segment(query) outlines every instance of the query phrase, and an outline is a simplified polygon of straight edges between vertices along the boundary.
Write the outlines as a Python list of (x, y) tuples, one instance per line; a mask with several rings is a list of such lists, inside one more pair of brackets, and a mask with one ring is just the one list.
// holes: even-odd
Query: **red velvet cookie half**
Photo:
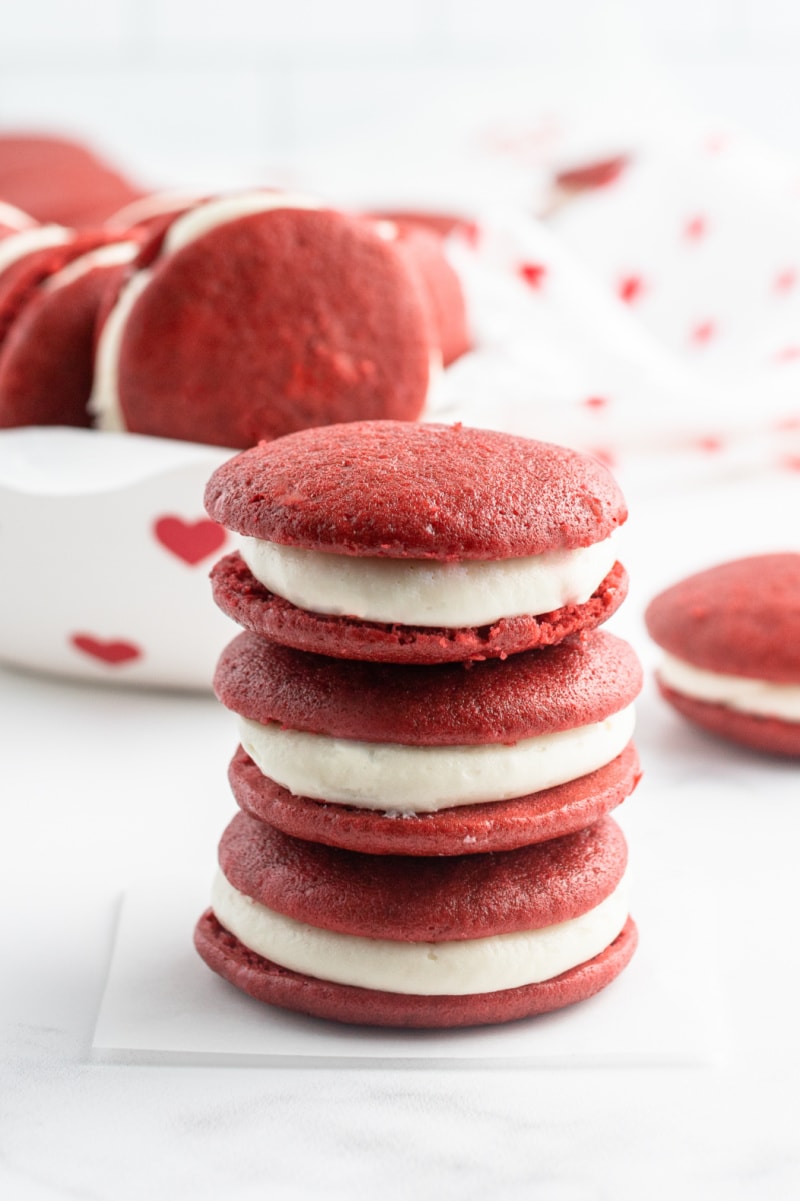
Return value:
[(628, 853), (621, 831), (610, 818), (561, 839), (502, 853), (432, 859), (358, 854), (293, 839), (240, 813), (223, 834), (211, 906), (196, 926), (195, 945), (206, 962), (223, 977), (256, 998), (286, 1008), (344, 1022), (391, 1026), (442, 1027), (502, 1022), (536, 1014), (587, 998), (614, 979), (630, 959), (637, 940), (629, 915), (625, 871)]
[(232, 447), (243, 447), (309, 426), (374, 417), (416, 419), (425, 404), (431, 373), (429, 316), (418, 280), (394, 245), (379, 235), (372, 223), (297, 198), (267, 190), (205, 201), (174, 217), (122, 290), (100, 333), (98, 382), (92, 404), (103, 427)]
[(221, 655), (214, 683), (219, 700), (238, 715), (242, 749), (235, 755), (229, 774), (236, 800), (245, 811), (296, 836), (374, 854), (457, 855), (513, 847), (548, 839), (588, 825), (620, 803), (636, 786), (641, 771), (632, 745), (633, 702), (641, 686), (641, 667), (628, 644), (601, 630), (551, 648), (472, 664), (389, 665), (316, 656), (267, 642), (245, 631)]
[(437, 347), (441, 354), (443, 365), (448, 366), (471, 349), (472, 344), (465, 297), (459, 277), (447, 258), (443, 237), (413, 221), (382, 219), (376, 225), (382, 236), (393, 242), (412, 270), (418, 276), (428, 304), (430, 321)]
[(503, 656), (558, 643), (571, 634), (597, 626), (614, 612), (627, 594), (627, 576), (616, 555), (612, 534), (627, 518), (626, 504), (611, 474), (596, 460), (573, 450), (512, 435), (463, 427), (382, 421), (352, 423), (305, 431), (253, 448), (223, 465), (208, 482), (205, 505), (214, 520), (241, 535), (239, 552), (222, 560), (212, 574), (215, 601), (231, 618), (260, 635), (298, 648), (335, 656), (398, 663), (436, 663)]
[(646, 621), (650, 635), (665, 653), (656, 677), (663, 697), (687, 718), (712, 733), (759, 750), (788, 756), (800, 756), (800, 553), (774, 553), (725, 562), (680, 581), (657, 596), (647, 608)]

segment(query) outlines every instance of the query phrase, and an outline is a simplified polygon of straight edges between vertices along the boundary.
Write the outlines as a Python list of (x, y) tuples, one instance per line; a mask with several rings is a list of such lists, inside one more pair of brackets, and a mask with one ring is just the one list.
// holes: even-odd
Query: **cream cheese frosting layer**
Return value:
[(0, 243), (0, 273), (25, 256), (33, 252), (67, 243), (72, 235), (67, 228), (53, 224), (24, 229), (5, 238)]
[(659, 678), (667, 687), (686, 696), (705, 702), (723, 705), (735, 710), (759, 716), (773, 717), (790, 722), (800, 722), (800, 682), (796, 685), (714, 672), (698, 668), (677, 657), (666, 654), (658, 670)]
[(263, 774), (298, 796), (361, 808), (401, 814), (428, 813), (442, 809), (524, 796), (576, 779), (611, 762), (631, 740), (634, 724), (634, 708), (629, 706), (599, 722), (519, 741), (513, 745), (495, 744), (433, 747), (357, 741), (283, 728), (277, 723), (263, 724), (239, 717), (240, 742)]
[(162, 254), (172, 254), (219, 226), (241, 218), (259, 213), (281, 209), (295, 209), (318, 210), (321, 206), (317, 200), (299, 194), (279, 192), (251, 191), (213, 199), (197, 205), (181, 215), (169, 226), (164, 239)]
[(583, 548), (553, 550), (536, 555), (510, 559), (447, 562), (338, 555), (244, 537), (239, 550), (254, 577), (269, 590), (307, 611), (371, 621), (428, 627), (460, 628), (486, 625), (506, 617), (549, 613), (566, 605), (586, 603), (617, 561), (612, 537)]
[(28, 214), (15, 206), (0, 200), (0, 224), (13, 231), (21, 231), (38, 226), (36, 220)]
[(98, 429), (115, 432), (125, 431), (126, 426), (119, 399), (118, 374), (120, 351), (125, 324), (136, 301), (147, 286), (152, 276), (152, 270), (143, 270), (133, 275), (123, 287), (102, 328), (97, 346), (92, 394), (88, 403), (88, 412), (93, 416), (95, 425)]
[(101, 246), (77, 258), (45, 281), (44, 290), (53, 291), (68, 285), (94, 269), (125, 264), (132, 261), (139, 249), (138, 243), (126, 241)]
[(203, 202), (206, 197), (206, 193), (187, 192), (171, 190), (155, 193), (151, 193), (129, 203), (108, 218), (105, 223), (107, 227), (128, 230), (138, 224), (154, 218), (180, 212)]
[(237, 891), (220, 871), (212, 888), (212, 908), (219, 922), (250, 950), (276, 964), (312, 977), (342, 984), (402, 994), (437, 996), (478, 994), (525, 986), (547, 980), (591, 959), (610, 945), (622, 930), (628, 917), (628, 888), (625, 876), (606, 899), (582, 916), (544, 928), (459, 941), (415, 943), (375, 939), (323, 930), (282, 915)]

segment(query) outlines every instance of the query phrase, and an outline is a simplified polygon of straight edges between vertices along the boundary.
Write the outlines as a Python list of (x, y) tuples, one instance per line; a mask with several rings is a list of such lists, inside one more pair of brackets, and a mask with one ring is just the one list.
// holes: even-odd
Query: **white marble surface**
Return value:
[[(800, 1146), (796, 1107), (800, 1038), (797, 1019), (797, 848), (800, 831), (800, 770), (796, 764), (767, 760), (712, 741), (681, 723), (649, 689), (642, 702), (638, 741), (648, 775), (623, 815), (638, 876), (668, 882), (676, 893), (710, 897), (694, 916), (723, 988), (719, 1016), (730, 1028), (727, 1055), (703, 1066), (572, 1067), (381, 1064), (365, 1066), (188, 1066), (96, 1062), (89, 1051), (108, 964), (119, 895), (130, 880), (212, 870), (215, 843), (232, 810), (224, 770), (234, 740), (229, 716), (204, 697), (107, 689), (9, 672), (0, 670), (0, 791), (3, 807), (0, 878), (2, 991), (0, 995), (0, 1195), (21, 1201), (249, 1197), (544, 1198), (548, 1201), (622, 1201), (679, 1197), (789, 1201), (800, 1192)], [(640, 621), (644, 602), (661, 585), (700, 563), (796, 541), (800, 473), (746, 476), (666, 491), (629, 481), (632, 512), (625, 555), (635, 585), (613, 625), (653, 661)]]

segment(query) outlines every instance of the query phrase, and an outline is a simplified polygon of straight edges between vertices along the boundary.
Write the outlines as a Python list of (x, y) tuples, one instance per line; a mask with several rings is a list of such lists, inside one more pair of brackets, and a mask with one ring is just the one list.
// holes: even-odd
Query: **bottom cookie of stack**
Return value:
[(220, 869), (211, 906), (196, 925), (195, 946), (211, 969), (253, 997), (284, 1008), (342, 1022), (401, 1027), (452, 1027), (504, 1022), (553, 1010), (590, 997), (611, 982), (627, 965), (637, 944), (636, 928), (628, 913), (626, 878), (627, 848), (622, 832), (611, 817), (564, 837), (508, 851), (439, 858), (365, 854), (298, 840), (240, 812), (231, 822), (220, 843)]

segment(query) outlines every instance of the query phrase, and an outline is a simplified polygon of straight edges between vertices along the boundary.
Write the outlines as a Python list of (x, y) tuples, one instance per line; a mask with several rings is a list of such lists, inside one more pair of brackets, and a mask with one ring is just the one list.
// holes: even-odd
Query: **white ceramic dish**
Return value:
[(202, 500), (206, 479), (233, 451), (163, 439), (69, 428), (33, 427), (0, 432), (0, 558), (3, 565), (0, 589), (0, 660), (20, 667), (77, 678), (121, 684), (186, 689), (209, 689), (217, 656), (238, 629), (214, 606), (207, 574), (218, 557), (234, 547), (233, 537), (206, 517)]

